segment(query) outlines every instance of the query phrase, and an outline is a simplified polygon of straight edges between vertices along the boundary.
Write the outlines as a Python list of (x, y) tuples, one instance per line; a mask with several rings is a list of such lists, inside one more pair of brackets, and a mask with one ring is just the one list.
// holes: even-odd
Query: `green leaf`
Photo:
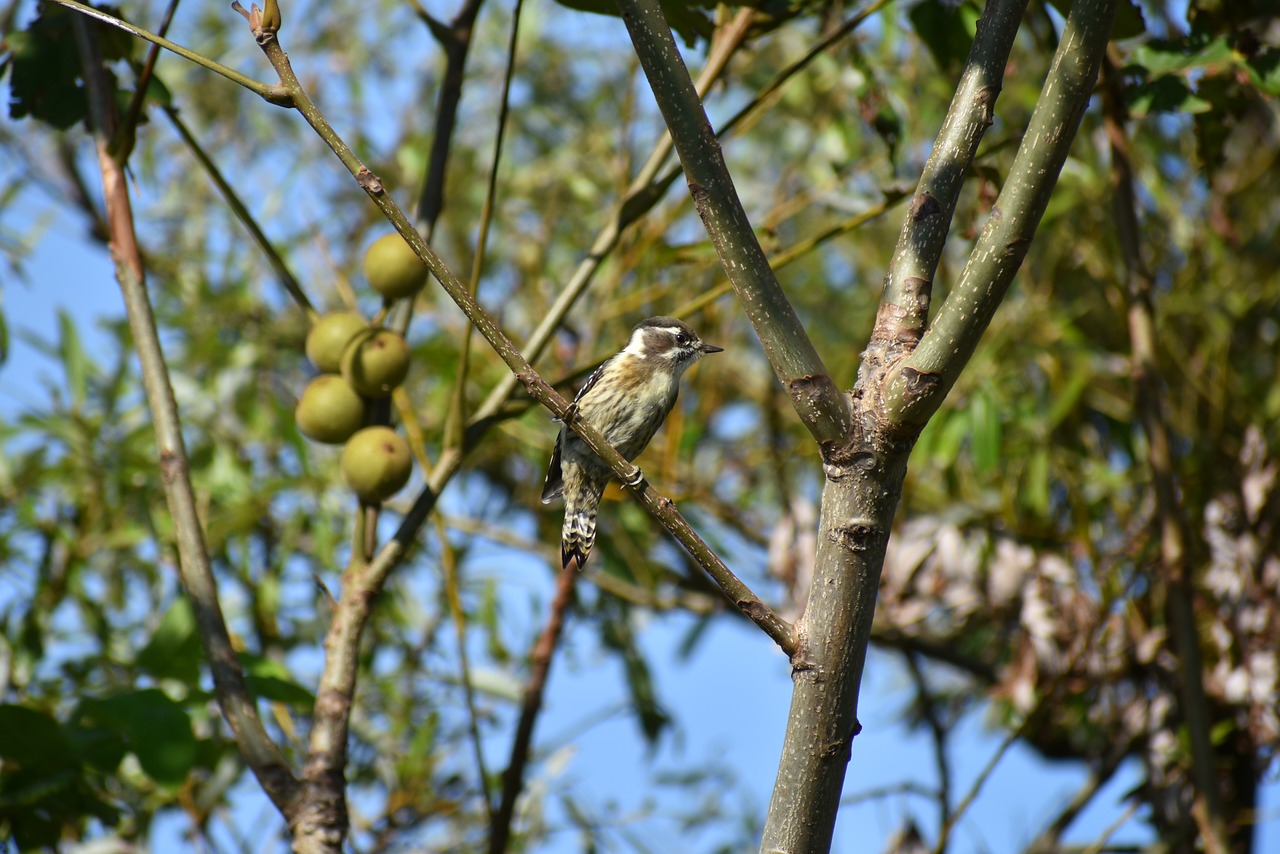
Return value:
[(1231, 62), (1235, 55), (1225, 38), (1207, 40), (1199, 36), (1174, 41), (1154, 40), (1135, 48), (1131, 56), (1131, 65), (1139, 66), (1152, 76), (1185, 71), (1212, 65)]
[(970, 405), (974, 458), (977, 471), (981, 474), (989, 474), (999, 466), (1002, 443), (1002, 435), (1000, 419), (996, 406), (984, 392), (976, 393)]
[(303, 708), (312, 708), (316, 700), (314, 694), (295, 682), (271, 676), (257, 676), (247, 675), (245, 680), (250, 693), (259, 698)]
[(1050, 457), (1048, 447), (1039, 446), (1029, 460), (1024, 480), (1022, 493), (1025, 504), (1033, 513), (1041, 517), (1048, 515), (1050, 501), (1049, 470)]
[(189, 600), (184, 596), (178, 596), (165, 613), (145, 647), (138, 654), (135, 660), (136, 665), (157, 679), (175, 679), (194, 686), (198, 681), (203, 654), (196, 628), (194, 614)]
[[(1118, 9), (1110, 38), (1117, 40), (1129, 38), (1145, 33), (1146, 29), (1145, 21), (1140, 7), (1132, 0), (1122, 0)], [(1049, 4), (1064, 18), (1069, 15), (1072, 0), (1049, 0)]]
[[(686, 46), (692, 47), (700, 40), (706, 41), (713, 29), (712, 19), (707, 11), (715, 6), (705, 6), (701, 3), (676, 0), (666, 0), (662, 5), (663, 11), (672, 30), (682, 39)], [(573, 10), (616, 17), (621, 17), (615, 0), (556, 0), (559, 4)]]
[(296, 682), (287, 668), (283, 663), (251, 653), (240, 653), (238, 657), (246, 675), (246, 683), (250, 691), (259, 698), (291, 705), (310, 708), (316, 703), (314, 694)]
[[(1271, 96), (1280, 96), (1280, 49), (1270, 48), (1265, 48), (1249, 59), (1245, 65), (1251, 80), (1256, 87)], [(0, 337), (3, 333), (2, 322), (0, 324)], [(0, 362), (4, 359), (0, 351)], [(0, 338), (0, 346), (2, 346), (2, 338)]]
[(1128, 94), (1130, 112), (1136, 119), (1155, 113), (1202, 113), (1212, 109), (1212, 104), (1195, 96), (1182, 78), (1174, 75), (1167, 75), (1135, 87)]
[[(40, 12), (27, 29), (10, 34), (7, 40), (12, 54), (10, 117), (16, 119), (30, 116), (61, 130), (67, 130), (88, 117), (88, 104), (84, 88), (80, 80), (81, 62), (72, 27), (72, 15), (81, 15), (56, 5), (46, 3), (39, 6)], [(108, 63), (130, 58), (137, 49), (137, 40), (116, 28), (91, 20), (87, 24), (96, 38), (101, 56)], [(118, 7), (104, 6), (93, 7), (114, 17), (121, 17)], [(114, 75), (109, 69), (105, 72), (114, 98), (118, 92)]]
[(974, 6), (967, 3), (956, 4), (943, 2), (939, 0), (925, 0), (912, 8), (908, 15), (918, 35), (925, 44), (940, 67), (949, 73), (957, 72), (967, 58), (972, 45), (978, 14)]
[(158, 689), (150, 688), (118, 694), (104, 699), (86, 699), (81, 703), (80, 714), (100, 725), (115, 729), (123, 735), (129, 750), (136, 756), (143, 771), (160, 785), (175, 786), (183, 783), (194, 764), (197, 753), (197, 744), (186, 709)]
[(59, 723), (49, 715), (25, 707), (14, 705), (0, 705), (0, 757), (23, 768), (52, 770), (67, 768), (73, 765), (72, 751)]
[(63, 364), (67, 379), (67, 386), (76, 409), (82, 408), (87, 398), (87, 378), (90, 371), (90, 366), (84, 352), (78, 332), (72, 319), (65, 309), (58, 310), (59, 337), (59, 354)]

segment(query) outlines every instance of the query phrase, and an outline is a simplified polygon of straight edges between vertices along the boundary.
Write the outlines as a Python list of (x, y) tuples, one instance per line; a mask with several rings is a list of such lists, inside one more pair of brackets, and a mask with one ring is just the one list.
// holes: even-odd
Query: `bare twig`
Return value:
[(221, 75), (258, 95), (270, 103), (280, 106), (292, 106), (287, 93), (282, 86), (268, 84), (252, 79), (197, 52), (193, 51), (107, 13), (73, 0), (50, 0), (55, 3), (74, 10), (86, 16), (122, 30), (168, 50), (192, 62)]
[(177, 110), (166, 106), (163, 111), (187, 147), (222, 195), (228, 206), (271, 265), (285, 290), (313, 321), (318, 317), (318, 313), (306, 295), (301, 283), (293, 273), (238, 194), (178, 114)]
[(1129, 745), (1125, 744), (1114, 750), (1096, 767), (1091, 769), (1085, 781), (1070, 800), (1057, 815), (1025, 850), (1027, 854), (1051, 854), (1063, 850), (1060, 841), (1062, 835), (1075, 819), (1089, 804), (1097, 794), (1111, 779), (1129, 750)]
[(528, 760), (534, 725), (540, 711), (553, 657), (565, 624), (567, 613), (573, 602), (576, 577), (579, 571), (576, 560), (571, 560), (558, 574), (556, 590), (544, 628), (530, 655), (530, 674), (523, 693), (520, 713), (507, 768), (503, 776), (503, 789), (500, 803), (492, 824), (488, 849), (490, 854), (503, 854), (507, 849), (516, 802), (523, 785), (524, 771)]
[(938, 778), (939, 837), (934, 850), (937, 854), (944, 854), (949, 839), (950, 819), (951, 776), (950, 765), (947, 759), (947, 728), (940, 716), (936, 699), (931, 692), (917, 654), (910, 651), (904, 655), (909, 672), (915, 685), (917, 707), (929, 730), (933, 746), (934, 757)]
[(484, 0), (467, 0), (447, 27), (421, 7), (417, 7), (419, 16), (444, 49), (446, 65), (437, 100), (435, 127), (427, 169), (418, 201), (415, 216), (429, 242), (443, 206), (446, 165), (462, 91), (465, 67), (476, 19)]

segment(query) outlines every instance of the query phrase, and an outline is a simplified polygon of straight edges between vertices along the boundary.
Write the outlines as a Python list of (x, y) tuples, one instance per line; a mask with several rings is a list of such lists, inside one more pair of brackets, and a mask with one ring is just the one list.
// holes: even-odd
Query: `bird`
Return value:
[[(680, 380), (686, 369), (707, 354), (722, 352), (723, 348), (706, 343), (683, 321), (670, 316), (654, 316), (636, 324), (625, 347), (591, 374), (570, 406), (629, 462), (643, 451), (676, 403)], [(581, 571), (593, 546), (596, 534), (596, 517), (603, 493), (613, 473), (567, 425), (561, 427), (552, 453), (541, 498), (544, 504), (564, 495), (565, 507), (561, 544), (562, 567), (566, 568), (572, 560)]]

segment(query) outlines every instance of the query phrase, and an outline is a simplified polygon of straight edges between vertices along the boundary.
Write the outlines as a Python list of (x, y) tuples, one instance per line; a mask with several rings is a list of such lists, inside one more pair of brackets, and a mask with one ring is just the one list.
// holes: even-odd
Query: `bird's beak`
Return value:
[(700, 349), (703, 354), (709, 354), (721, 352), (725, 349), (724, 348), (704, 343), (701, 345)]

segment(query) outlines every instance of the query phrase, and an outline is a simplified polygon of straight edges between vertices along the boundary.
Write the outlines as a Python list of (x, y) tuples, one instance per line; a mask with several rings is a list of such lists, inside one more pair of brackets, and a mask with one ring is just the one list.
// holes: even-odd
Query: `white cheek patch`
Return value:
[(646, 330), (641, 329), (634, 331), (622, 353), (628, 355), (638, 358), (643, 358), (646, 354), (645, 338), (644, 338)]

